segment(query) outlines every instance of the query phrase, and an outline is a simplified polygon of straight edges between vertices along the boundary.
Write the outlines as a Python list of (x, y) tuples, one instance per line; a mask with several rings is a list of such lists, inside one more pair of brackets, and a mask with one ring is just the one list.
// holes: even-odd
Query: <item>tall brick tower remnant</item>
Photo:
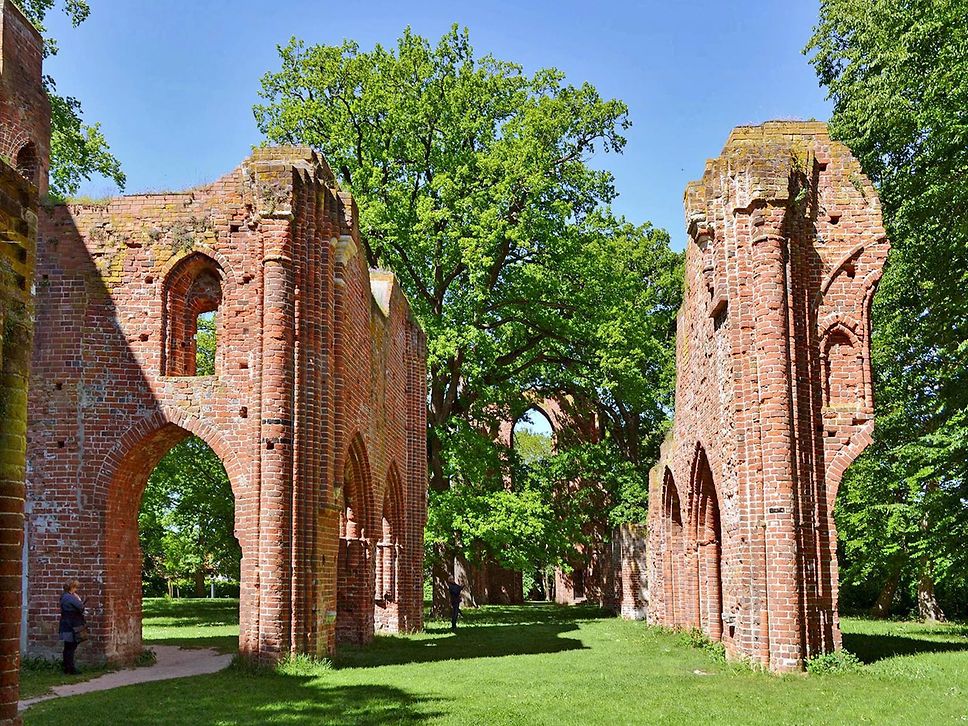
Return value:
[(42, 38), (11, 0), (0, 0), (0, 721), (2, 725), (20, 723), (17, 713), (21, 628), (23, 517), (25, 498), (25, 456), (27, 416), (27, 397), (33, 326), (33, 285), (40, 194), (46, 190), (50, 128), (50, 108), (41, 82)]
[(731, 657), (748, 659), (777, 671), (800, 669), (806, 659), (839, 646), (836, 543), (833, 509), (842, 474), (870, 441), (873, 427), (873, 397), (870, 364), (870, 304), (889, 249), (876, 192), (844, 145), (831, 140), (823, 123), (772, 122), (733, 130), (721, 155), (707, 164), (702, 180), (688, 185), (685, 196), (689, 240), (686, 252), (685, 297), (678, 319), (675, 422), (650, 477), (649, 546), (649, 620), (657, 624), (701, 628), (710, 638), (723, 640)]

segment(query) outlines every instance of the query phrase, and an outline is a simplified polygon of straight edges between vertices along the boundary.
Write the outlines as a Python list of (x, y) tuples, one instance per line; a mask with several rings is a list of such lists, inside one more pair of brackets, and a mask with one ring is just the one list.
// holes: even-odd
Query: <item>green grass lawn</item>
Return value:
[[(26, 725), (71, 722), (90, 724), (417, 724), (608, 724), (770, 724), (942, 724), (968, 721), (968, 627), (955, 625), (930, 627), (917, 623), (844, 620), (845, 644), (867, 663), (860, 671), (846, 674), (773, 676), (738, 665), (718, 662), (705, 652), (686, 646), (683, 636), (616, 619), (592, 609), (528, 606), (513, 608), (490, 607), (468, 612), (460, 632), (451, 634), (444, 623), (431, 622), (426, 633), (403, 637), (378, 637), (370, 648), (345, 650), (329, 665), (298, 661), (264, 674), (234, 668), (214, 675), (137, 686), (40, 704), (25, 713)], [(146, 607), (146, 634), (153, 643), (219, 643), (235, 602), (157, 601)]]

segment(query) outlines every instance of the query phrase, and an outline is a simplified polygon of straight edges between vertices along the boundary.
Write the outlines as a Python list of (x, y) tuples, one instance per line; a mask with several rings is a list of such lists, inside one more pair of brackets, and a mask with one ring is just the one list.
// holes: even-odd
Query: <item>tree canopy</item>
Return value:
[(360, 206), (360, 236), (370, 264), (394, 269), (428, 337), (431, 521), (428, 531), (445, 535), (457, 515), (445, 500), (469, 509), (459, 516), (469, 521), (477, 511), (488, 520), (473, 530), (494, 532), (517, 520), (521, 532), (548, 519), (534, 514), (549, 500), (504, 488), (492, 432), (528, 391), (578, 393), (598, 412), (610, 439), (609, 452), (637, 463), (648, 459), (647, 448), (657, 446), (670, 402), (673, 361), (674, 316), (681, 294), (680, 256), (669, 250), (667, 233), (617, 217), (609, 208), (616, 195), (614, 180), (599, 160), (602, 154), (622, 152), (629, 121), (624, 103), (602, 97), (591, 84), (569, 85), (560, 71), (546, 68), (529, 75), (517, 64), (474, 53), (467, 32), (454, 27), (434, 45), (407, 29), (392, 49), (378, 45), (368, 52), (349, 41), (333, 46), (309, 46), (295, 39), (279, 49), (281, 68), (264, 76), (256, 120), (269, 141), (318, 147)]
[(844, 595), (880, 589), (889, 606), (897, 586), (918, 602), (922, 616), (937, 617), (943, 612), (933, 592), (934, 582), (951, 607), (964, 607), (968, 590), (968, 433), (968, 192), (963, 180), (968, 173), (968, 8), (967, 0), (823, 0), (815, 33), (806, 51), (835, 105), (830, 130), (851, 148), (879, 190), (892, 247), (887, 269), (873, 304), (873, 356), (877, 417), (874, 443), (844, 478), (836, 513), (846, 561)]

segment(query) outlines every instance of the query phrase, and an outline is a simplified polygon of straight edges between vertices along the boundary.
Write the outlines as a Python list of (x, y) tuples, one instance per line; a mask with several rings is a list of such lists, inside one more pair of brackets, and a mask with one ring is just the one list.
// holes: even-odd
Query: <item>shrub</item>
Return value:
[(840, 649), (832, 652), (816, 656), (807, 661), (806, 670), (810, 673), (815, 675), (832, 674), (854, 672), (862, 668), (863, 664), (856, 655), (844, 649)]
[(694, 628), (683, 632), (683, 640), (686, 645), (704, 651), (714, 659), (721, 662), (725, 662), (726, 658), (725, 647), (722, 642), (712, 640), (698, 628)]

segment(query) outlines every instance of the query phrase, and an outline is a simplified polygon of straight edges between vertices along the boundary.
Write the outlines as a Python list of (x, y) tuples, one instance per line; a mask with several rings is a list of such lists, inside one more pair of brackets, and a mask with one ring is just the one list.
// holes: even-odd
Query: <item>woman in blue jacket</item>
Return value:
[(84, 614), (84, 604), (76, 593), (80, 582), (76, 579), (72, 579), (64, 587), (64, 591), (60, 599), (60, 608), (61, 614), (59, 628), (60, 638), (63, 642), (63, 671), (68, 674), (77, 674), (78, 672), (75, 666), (75, 652), (80, 642), (86, 638), (86, 624)]

